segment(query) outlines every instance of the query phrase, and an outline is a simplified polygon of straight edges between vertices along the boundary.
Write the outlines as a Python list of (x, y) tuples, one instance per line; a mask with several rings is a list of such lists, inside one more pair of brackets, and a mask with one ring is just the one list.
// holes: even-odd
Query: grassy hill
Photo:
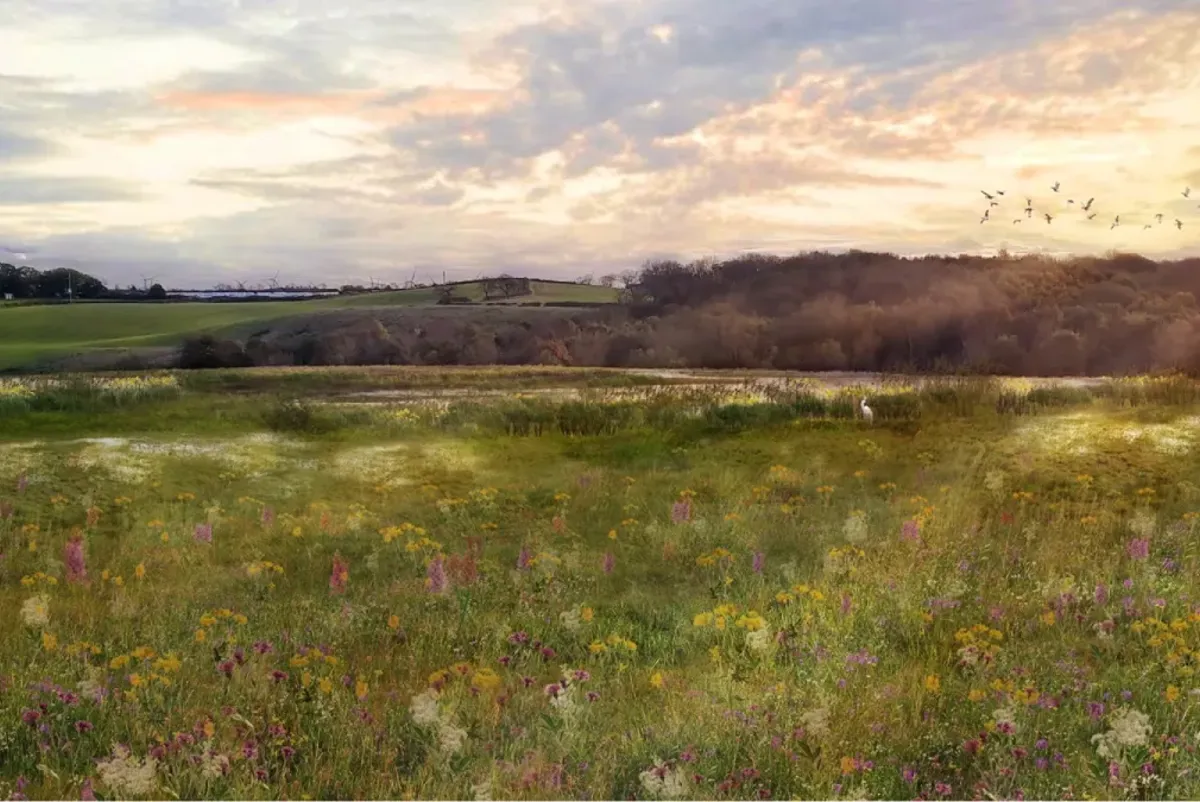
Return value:
[[(29, 305), (0, 308), (0, 369), (28, 366), (42, 360), (73, 353), (104, 349), (119, 349), (174, 345), (191, 335), (272, 323), (280, 320), (330, 312), (401, 307), (434, 307), (438, 296), (430, 287), (406, 290), (299, 301), (156, 303), (83, 302), (70, 305)], [(514, 298), (502, 303), (616, 302), (618, 292), (611, 288), (563, 283), (532, 281), (533, 294)], [(481, 283), (455, 285), (455, 294), (465, 296), (476, 302), (484, 301)]]

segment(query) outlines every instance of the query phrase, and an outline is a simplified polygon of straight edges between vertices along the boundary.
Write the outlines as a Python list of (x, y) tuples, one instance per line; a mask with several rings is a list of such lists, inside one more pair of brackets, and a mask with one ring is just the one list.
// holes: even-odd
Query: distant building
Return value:
[(14, 299), (14, 295), (11, 293), (4, 293), (4, 300), (9, 301), (10, 301)]

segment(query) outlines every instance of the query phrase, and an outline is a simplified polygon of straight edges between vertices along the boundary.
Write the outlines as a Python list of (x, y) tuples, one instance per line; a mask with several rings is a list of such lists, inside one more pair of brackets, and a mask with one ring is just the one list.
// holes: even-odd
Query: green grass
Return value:
[[(429, 288), (300, 301), (273, 301), (233, 303), (208, 302), (159, 304), (98, 302), (63, 305), (22, 305), (0, 309), (0, 369), (24, 366), (55, 356), (96, 350), (175, 345), (189, 335), (205, 332), (219, 332), (276, 322), (282, 319), (338, 310), (436, 305), (436, 295)], [(576, 301), (615, 302), (617, 291), (604, 287), (534, 282), (534, 295), (511, 300), (515, 303)], [(456, 286), (456, 292), (482, 301), (480, 284)]]
[[(516, 372), (529, 391), (570, 384), (573, 397), (515, 397), (501, 370), (399, 372), (408, 386), (504, 387), (505, 394), (371, 405), (293, 401), (292, 372), (187, 381), (74, 382), (0, 394), (0, 796), (22, 787), (28, 798), (76, 798), (87, 783), (103, 798), (660, 798), (667, 778), (682, 798), (1195, 798), (1200, 792), (1195, 733), (1200, 597), (1200, 442), (1193, 417), (1198, 386), (1180, 379), (1115, 382), (1087, 392), (1045, 392), (997, 382), (945, 382), (919, 390), (899, 384), (867, 395), (878, 416), (870, 427), (852, 414), (860, 387), (829, 394), (810, 389), (590, 387), (563, 372)], [(73, 538), (81, 542), (87, 581), (71, 581), (65, 556)], [(338, 371), (328, 381), (352, 389), (375, 383)], [(114, 768), (114, 743), (126, 746), (136, 767)]]

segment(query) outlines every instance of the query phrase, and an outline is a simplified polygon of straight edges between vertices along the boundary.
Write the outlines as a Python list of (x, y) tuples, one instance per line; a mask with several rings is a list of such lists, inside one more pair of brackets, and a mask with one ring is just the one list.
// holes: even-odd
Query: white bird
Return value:
[(874, 414), (871, 408), (866, 404), (866, 398), (862, 398), (860, 402), (860, 408), (864, 419), (869, 423), (873, 422), (873, 418)]

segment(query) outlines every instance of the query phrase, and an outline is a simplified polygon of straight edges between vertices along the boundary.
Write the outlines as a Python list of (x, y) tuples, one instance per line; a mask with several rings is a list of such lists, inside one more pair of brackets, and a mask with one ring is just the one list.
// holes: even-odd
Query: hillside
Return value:
[[(437, 293), (429, 287), (391, 292), (370, 293), (302, 301), (140, 303), (84, 302), (67, 305), (29, 305), (0, 308), (0, 370), (28, 366), (50, 359), (83, 352), (178, 346), (185, 338), (205, 333), (236, 335), (273, 325), (285, 319), (305, 319), (336, 312), (355, 311), (437, 308)], [(492, 302), (498, 305), (553, 303), (611, 303), (617, 301), (617, 291), (610, 287), (531, 281), (532, 294)], [(482, 284), (475, 282), (453, 286), (455, 294), (465, 296), (479, 306), (451, 307), (456, 315), (470, 314), (485, 309)]]

